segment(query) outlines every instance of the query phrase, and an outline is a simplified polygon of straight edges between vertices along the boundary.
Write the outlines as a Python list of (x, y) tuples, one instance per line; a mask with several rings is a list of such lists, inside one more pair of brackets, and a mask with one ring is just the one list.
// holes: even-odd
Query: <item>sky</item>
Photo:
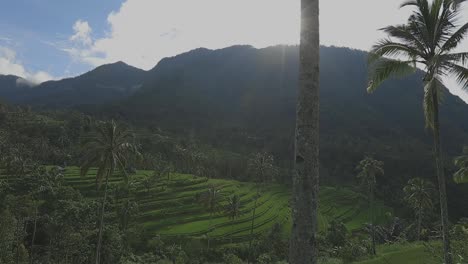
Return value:
[[(200, 47), (216, 49), (244, 43), (259, 48), (280, 44), (294, 45), (299, 43), (300, 0), (113, 0), (2, 0), (2, 7), (0, 11), (0, 74), (14, 74), (38, 83), (48, 80), (74, 76), (81, 74), (103, 64), (123, 61), (133, 66), (147, 70), (153, 68), (162, 58), (176, 55)], [(378, 29), (385, 26), (404, 23), (411, 12), (409, 8), (399, 10), (400, 0), (321, 0), (320, 5), (320, 13), (321, 44), (369, 50), (376, 40), (385, 37)], [(447, 80), (448, 87), (453, 93), (463, 97), (468, 103), (468, 94), (462, 91), (454, 81)], [(468, 6), (463, 6), (462, 17), (468, 21)], [(468, 40), (462, 44), (461, 50), (468, 50)]]

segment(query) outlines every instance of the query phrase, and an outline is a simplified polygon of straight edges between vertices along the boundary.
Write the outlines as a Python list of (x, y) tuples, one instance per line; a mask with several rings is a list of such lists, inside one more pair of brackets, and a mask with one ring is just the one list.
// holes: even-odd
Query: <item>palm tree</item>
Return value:
[(207, 244), (208, 250), (210, 247), (210, 242), (209, 233), (211, 232), (212, 224), (212, 219), (215, 213), (221, 210), (221, 202), (223, 198), (223, 196), (221, 192), (221, 189), (213, 185), (206, 191), (199, 196), (199, 200), (208, 211), (209, 211), (210, 215), (209, 225), (209, 229), (207, 233), (208, 239), (208, 246)]
[(292, 215), (293, 222), (291, 235), (289, 260), (291, 264), (316, 264), (318, 255), (316, 234), (317, 230), (317, 213), (319, 182), (319, 59), (319, 50), (320, 46), (319, 35), (319, 0), (301, 0), (300, 68), (300, 82), (298, 94), (295, 142), (295, 166), (293, 178)]
[[(249, 254), (253, 253), (252, 252), (252, 244), (254, 235), (253, 234), (255, 224), (256, 210), (258, 200), (260, 197), (260, 190), (265, 183), (270, 180), (275, 172), (275, 169), (273, 164), (274, 160), (273, 156), (265, 152), (261, 152), (253, 155), (249, 160), (248, 168), (249, 172), (253, 177), (253, 181), (255, 182), (256, 192), (257, 192), (254, 198), (254, 206), (252, 212), (251, 226), (250, 233), (249, 250)], [(248, 261), (251, 259), (249, 257)]]
[(450, 251), (449, 229), (445, 179), (440, 147), (440, 139), (439, 106), (443, 89), (442, 76), (454, 76), (457, 81), (462, 84), (464, 89), (468, 89), (468, 70), (466, 66), (468, 62), (468, 52), (454, 52), (468, 32), (468, 22), (460, 27), (458, 22), (460, 12), (458, 7), (463, 0), (435, 0), (430, 4), (428, 0), (406, 0), (401, 6), (407, 6), (416, 8), (405, 25), (389, 26), (382, 29), (390, 38), (379, 41), (372, 49), (370, 60), (372, 68), (368, 92), (372, 92), (385, 80), (394, 76), (402, 76), (414, 73), (417, 67), (425, 68), (426, 73), (423, 79), (424, 87), (424, 97), (423, 102), (426, 126), (433, 131), (434, 145), (434, 154), (438, 181), (444, 251), (444, 259), (447, 264), (452, 264), (452, 257)]
[[(232, 220), (232, 228), (234, 228), (234, 220), (238, 218), (242, 213), (240, 209), (241, 207), (241, 203), (240, 198), (238, 195), (234, 195), (228, 198), (227, 204), (225, 208), (225, 212), (230, 220)], [(231, 241), (232, 243), (232, 239), (233, 233), (231, 233)]]
[(433, 187), (432, 183), (423, 179), (419, 178), (415, 178), (409, 180), (407, 185), (405, 186), (403, 190), (405, 194), (405, 199), (408, 203), (410, 207), (414, 210), (417, 218), (417, 240), (420, 241), (422, 221), (425, 211), (431, 209), (433, 206), (432, 197)]
[(467, 183), (468, 181), (468, 146), (465, 146), (463, 150), (463, 155), (459, 156), (460, 157), (455, 158), (454, 163), (460, 169), (454, 174), (454, 178), (455, 182), (460, 183)]
[(374, 198), (376, 181), (376, 177), (378, 174), (382, 175), (384, 174), (383, 165), (383, 161), (378, 161), (370, 157), (366, 157), (358, 164), (357, 169), (359, 170), (358, 177), (365, 186), (367, 187), (370, 210), (371, 233), (372, 247), (372, 254), (374, 255), (376, 254), (375, 235), (375, 225), (374, 220), (375, 222), (374, 209)]
[(143, 187), (145, 188), (147, 196), (148, 195), (149, 195), (151, 188), (156, 184), (156, 180), (155, 176), (150, 176), (146, 175), (140, 182)]
[(97, 166), (96, 180), (97, 188), (100, 189), (104, 180), (104, 192), (100, 210), (98, 238), (96, 249), (96, 264), (99, 264), (100, 260), (104, 221), (105, 204), (107, 197), (108, 183), (109, 177), (113, 176), (115, 169), (120, 170), (124, 177), (125, 182), (128, 182), (126, 171), (127, 158), (130, 153), (139, 154), (137, 148), (133, 143), (133, 135), (126, 130), (120, 127), (113, 121), (107, 122), (103, 122), (97, 125), (96, 130), (96, 135), (87, 139), (84, 145), (84, 160), (81, 167), (81, 176), (86, 176), (89, 170), (92, 166)]

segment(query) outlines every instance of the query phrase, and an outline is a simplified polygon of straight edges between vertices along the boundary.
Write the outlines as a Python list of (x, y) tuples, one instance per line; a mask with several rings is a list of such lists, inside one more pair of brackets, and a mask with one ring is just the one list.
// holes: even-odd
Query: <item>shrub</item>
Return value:
[(326, 241), (331, 245), (335, 247), (341, 247), (345, 245), (348, 232), (348, 231), (344, 223), (335, 221), (336, 220), (332, 220), (330, 223), (326, 236)]
[(242, 264), (243, 262), (238, 256), (232, 253), (228, 253), (223, 256), (223, 263), (228, 264)]
[(369, 251), (370, 245), (369, 241), (365, 240), (361, 241), (362, 240), (350, 240), (342, 247), (337, 248), (337, 256), (341, 258), (346, 262), (351, 262), (356, 260), (364, 256), (368, 255)]

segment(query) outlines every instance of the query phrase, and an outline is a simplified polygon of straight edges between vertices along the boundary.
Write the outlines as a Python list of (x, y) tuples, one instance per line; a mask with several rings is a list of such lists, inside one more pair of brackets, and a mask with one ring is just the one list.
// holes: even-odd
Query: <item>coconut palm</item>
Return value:
[(397, 76), (401, 77), (414, 72), (419, 67), (424, 69), (426, 73), (423, 79), (424, 87), (424, 93), (423, 104), (426, 126), (433, 131), (435, 164), (436, 164), (440, 201), (442, 229), (444, 249), (444, 259), (447, 264), (452, 264), (452, 257), (450, 251), (449, 229), (445, 179), (440, 147), (440, 135), (439, 106), (443, 90), (442, 76), (453, 76), (466, 90), (468, 86), (468, 52), (455, 52), (461, 42), (468, 33), (468, 23), (459, 26), (460, 10), (458, 5), (466, 0), (435, 0), (431, 3), (427, 0), (407, 0), (400, 6), (415, 8), (405, 25), (387, 26), (381, 30), (390, 35), (388, 39), (380, 40), (372, 49), (370, 59), (371, 73), (368, 92), (373, 92), (385, 80), (391, 77)]
[(157, 181), (156, 180), (156, 176), (151, 176), (148, 175), (144, 176), (140, 181), (141, 185), (145, 188), (147, 196), (148, 194), (149, 196), (151, 188), (153, 188)]
[(317, 220), (317, 213), (319, 181), (319, 63), (320, 59), (319, 52), (320, 45), (319, 36), (319, 0), (301, 0), (301, 17), (299, 85), (296, 120), (295, 147), (295, 167), (293, 177), (292, 216), (293, 221), (290, 244), (289, 260), (291, 264), (305, 263), (310, 264), (316, 264), (318, 255), (316, 234), (318, 225)]
[(256, 210), (258, 200), (260, 197), (260, 190), (266, 182), (270, 181), (272, 177), (276, 172), (275, 168), (273, 164), (274, 160), (273, 156), (265, 152), (262, 152), (253, 154), (248, 163), (249, 174), (254, 178), (252, 179), (255, 183), (256, 191), (257, 192), (254, 198), (254, 206), (252, 212), (251, 226), (250, 233), (249, 250), (249, 254), (253, 253), (252, 252), (252, 244), (254, 235), (253, 234), (255, 224)]
[(422, 222), (425, 212), (433, 207), (432, 196), (433, 191), (434, 187), (432, 183), (426, 180), (419, 178), (414, 178), (409, 180), (407, 184), (403, 190), (405, 194), (405, 199), (408, 203), (410, 207), (414, 210), (417, 218), (417, 240), (420, 240), (421, 232)]
[(128, 154), (139, 154), (136, 146), (133, 142), (133, 135), (128, 131), (118, 126), (114, 121), (99, 123), (96, 127), (96, 135), (88, 138), (85, 142), (84, 147), (84, 160), (81, 166), (81, 176), (87, 175), (90, 167), (97, 166), (96, 181), (97, 188), (100, 189), (104, 180), (104, 191), (100, 209), (98, 239), (96, 249), (96, 264), (99, 264), (100, 258), (104, 221), (105, 203), (107, 198), (107, 194), (109, 177), (113, 176), (115, 170), (120, 170), (127, 184), (128, 180), (126, 171)]
[[(230, 220), (232, 220), (232, 228), (234, 228), (234, 221), (238, 218), (239, 218), (242, 213), (240, 209), (241, 207), (241, 203), (240, 198), (238, 195), (234, 195), (228, 198), (227, 204), (225, 207), (225, 212)], [(231, 232), (231, 242), (232, 240), (232, 236), (233, 234)]]
[(372, 250), (372, 254), (374, 255), (376, 254), (375, 243), (375, 225), (374, 220), (375, 222), (374, 211), (374, 199), (376, 180), (376, 175), (384, 175), (383, 162), (376, 160), (371, 157), (366, 157), (358, 164), (357, 168), (359, 171), (357, 178), (361, 180), (362, 184), (367, 187), (369, 203), (370, 211), (371, 232)]
[(211, 232), (212, 224), (212, 219), (215, 213), (220, 212), (218, 211), (222, 210), (221, 203), (222, 199), (223, 201), (223, 196), (221, 192), (221, 189), (213, 185), (206, 191), (201, 194), (198, 199), (209, 212), (210, 213), (209, 228), (208, 233), (207, 231), (208, 241), (208, 250), (210, 247), (210, 243), (209, 232)]
[(463, 154), (460, 156), (455, 158), (454, 162), (457, 167), (459, 168), (457, 172), (454, 174), (454, 178), (455, 182), (460, 183), (468, 183), (468, 146), (465, 146), (463, 150)]

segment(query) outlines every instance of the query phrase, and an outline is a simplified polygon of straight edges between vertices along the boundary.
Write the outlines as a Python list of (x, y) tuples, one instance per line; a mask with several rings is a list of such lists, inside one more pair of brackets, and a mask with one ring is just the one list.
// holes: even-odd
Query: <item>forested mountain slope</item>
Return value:
[[(269, 150), (287, 167), (292, 155), (298, 70), (298, 46), (281, 46), (259, 49), (246, 46), (236, 46), (220, 50), (199, 49), (171, 58), (164, 59), (149, 72), (150, 77), (140, 90), (127, 99), (106, 107), (104, 113), (126, 119), (141, 125), (158, 127), (180, 134), (200, 138), (216, 146), (240, 152), (249, 152), (260, 149)], [(364, 155), (371, 154), (385, 161), (386, 176), (379, 180), (384, 193), (395, 195), (395, 187), (403, 185), (411, 177), (428, 177), (433, 179), (434, 173), (432, 166), (432, 137), (424, 126), (422, 103), (423, 94), (422, 71), (406, 79), (396, 79), (386, 82), (381, 89), (370, 95), (366, 93), (367, 79), (367, 56), (365, 52), (343, 48), (323, 47), (321, 53), (321, 140), (322, 178), (324, 182), (349, 182), (355, 180), (355, 166)], [(447, 154), (447, 164), (451, 164), (450, 156), (460, 152), (463, 144), (468, 144), (468, 105), (447, 91), (441, 111), (443, 148)]]
[[(248, 46), (235, 46), (219, 50), (198, 49), (170, 58), (163, 59), (152, 69), (146, 72), (121, 63), (102, 66), (84, 75), (75, 78), (45, 83), (29, 90), (35, 91), (13, 101), (47, 107), (63, 107), (78, 106), (81, 111), (103, 118), (111, 117), (130, 121), (135, 125), (152, 129), (160, 129), (185, 138), (196, 138), (216, 148), (247, 154), (264, 149), (274, 154), (278, 163), (284, 167), (290, 166), (293, 147), (293, 139), (298, 72), (298, 46), (280, 46), (258, 49)], [(378, 180), (384, 195), (394, 195), (408, 179), (414, 177), (434, 178), (432, 154), (432, 137), (424, 127), (422, 104), (423, 92), (421, 71), (406, 79), (396, 79), (386, 82), (381, 89), (370, 95), (366, 93), (367, 79), (367, 54), (361, 51), (332, 47), (321, 47), (321, 147), (322, 183), (334, 183), (355, 182), (355, 166), (367, 153), (385, 161), (386, 176)], [(468, 105), (459, 98), (446, 91), (441, 111), (443, 149), (446, 154), (449, 177), (451, 173), (452, 156), (461, 152), (462, 146), (468, 144)], [(460, 187), (452, 187), (451, 195), (461, 195)]]

